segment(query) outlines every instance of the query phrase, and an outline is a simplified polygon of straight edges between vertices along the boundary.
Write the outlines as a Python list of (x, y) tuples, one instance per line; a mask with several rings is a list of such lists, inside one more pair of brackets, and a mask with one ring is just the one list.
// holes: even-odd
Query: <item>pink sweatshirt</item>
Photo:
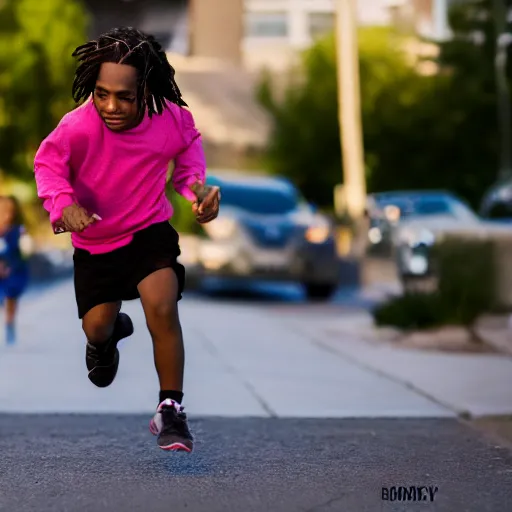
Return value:
[(129, 243), (133, 233), (154, 223), (166, 221), (172, 217), (173, 209), (165, 194), (166, 180), (170, 161), (175, 161), (172, 183), (176, 192), (192, 202), (196, 197), (187, 187), (196, 181), (205, 182), (205, 160), (200, 134), (189, 111), (171, 103), (161, 116), (155, 114), (151, 119), (146, 115), (142, 123), (133, 129), (118, 133), (110, 131), (99, 116), (91, 100), (65, 115), (56, 128), (42, 143), (35, 157), (34, 169), (38, 195), (44, 202), (44, 208), (49, 212), (52, 225), (61, 218), (63, 208), (76, 202), (91, 213), (99, 215), (102, 220), (96, 222), (81, 233), (71, 233), (73, 247), (85, 249), (94, 254), (109, 252)]

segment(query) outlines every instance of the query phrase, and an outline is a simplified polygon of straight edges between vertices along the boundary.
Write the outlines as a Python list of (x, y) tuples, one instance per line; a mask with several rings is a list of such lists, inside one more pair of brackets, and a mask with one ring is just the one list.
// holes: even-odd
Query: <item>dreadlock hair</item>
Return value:
[(189, 107), (183, 100), (179, 89), (174, 79), (175, 71), (168, 61), (167, 57), (160, 44), (151, 36), (131, 27), (123, 27), (113, 29), (103, 34), (96, 39), (76, 48), (72, 55), (80, 63), (76, 71), (72, 89), (72, 94), (76, 103), (80, 103), (88, 99), (94, 91), (101, 65), (106, 62), (129, 65), (137, 69), (138, 81), (137, 101), (141, 113), (146, 106), (150, 117), (156, 113), (161, 114), (165, 107), (165, 99), (180, 106)]

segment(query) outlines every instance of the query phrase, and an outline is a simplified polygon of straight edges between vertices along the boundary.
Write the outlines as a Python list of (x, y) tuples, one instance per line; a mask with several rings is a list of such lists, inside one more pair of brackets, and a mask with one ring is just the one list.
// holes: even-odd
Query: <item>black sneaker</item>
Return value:
[(97, 346), (87, 342), (86, 351), (86, 364), (89, 371), (88, 377), (92, 383), (101, 388), (109, 386), (115, 378), (119, 364), (119, 352), (117, 348), (117, 343), (122, 339), (132, 335), (134, 331), (133, 324), (129, 316), (124, 313), (119, 313), (116, 322), (113, 335), (109, 341), (103, 345)]
[(193, 437), (190, 432), (187, 421), (187, 417), (184, 412), (184, 407), (171, 399), (167, 399), (158, 406), (156, 413), (150, 422), (150, 430), (153, 435), (158, 436), (157, 443), (161, 449), (169, 451), (181, 451), (192, 452), (193, 448)]

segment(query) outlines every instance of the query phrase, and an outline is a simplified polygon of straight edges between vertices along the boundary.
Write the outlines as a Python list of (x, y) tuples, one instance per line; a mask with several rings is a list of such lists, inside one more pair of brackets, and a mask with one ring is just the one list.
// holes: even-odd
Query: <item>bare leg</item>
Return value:
[(82, 328), (89, 342), (94, 345), (99, 345), (104, 343), (109, 340), (113, 333), (115, 322), (121, 307), (121, 302), (113, 302), (99, 305), (87, 312), (82, 321)]
[(17, 299), (13, 298), (6, 297), (4, 302), (5, 306), (5, 316), (6, 336), (6, 340), (8, 344), (14, 344), (16, 341), (16, 333), (15, 324), (18, 301)]
[[(171, 451), (183, 451), (190, 452), (193, 448), (193, 437), (188, 427), (187, 418), (182, 406), (175, 402), (181, 402), (185, 359), (183, 341), (177, 306), (178, 282), (174, 269), (166, 268), (155, 272), (142, 281), (139, 285), (139, 289), (147, 323), (153, 342), (155, 364), (159, 379), (161, 395), (166, 395), (166, 399), (161, 396), (161, 401), (156, 413), (150, 423), (150, 431), (158, 437), (157, 443), (160, 448)], [(171, 397), (180, 394), (181, 398), (177, 399)]]
[(6, 324), (10, 325), (14, 323), (16, 315), (18, 303), (17, 299), (10, 298), (6, 298), (5, 301), (5, 306)]
[(161, 390), (167, 390), (182, 391), (185, 359), (183, 340), (177, 305), (178, 281), (174, 270), (170, 268), (165, 268), (152, 273), (139, 284), (139, 290), (148, 328), (153, 340), (154, 359)]

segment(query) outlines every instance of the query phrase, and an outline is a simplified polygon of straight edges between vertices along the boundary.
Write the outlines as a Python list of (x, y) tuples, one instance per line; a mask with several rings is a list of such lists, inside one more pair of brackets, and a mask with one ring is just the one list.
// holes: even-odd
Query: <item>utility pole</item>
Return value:
[(346, 206), (350, 215), (357, 219), (363, 214), (366, 202), (366, 187), (362, 135), (362, 129), (360, 95), (359, 62), (355, 8), (355, 0), (337, 0), (336, 22), (337, 42), (338, 98), (338, 110), (343, 161), (343, 170)]
[(507, 64), (508, 48), (512, 41), (512, 34), (506, 33), (507, 25), (507, 8), (505, 0), (494, 0), (494, 7), (493, 11), (496, 31), (495, 77), (496, 77), (498, 100), (498, 118), (500, 137), (500, 160), (499, 179), (500, 181), (512, 178), (512, 115), (510, 93), (507, 74)]
[(356, 0), (336, 0), (336, 29), (337, 51), (338, 91), (338, 109), (343, 163), (344, 191), (344, 201), (348, 214), (354, 222), (356, 227), (356, 238), (361, 237), (361, 224), (366, 205), (366, 186), (362, 132), (359, 68), (359, 55), (357, 33)]

